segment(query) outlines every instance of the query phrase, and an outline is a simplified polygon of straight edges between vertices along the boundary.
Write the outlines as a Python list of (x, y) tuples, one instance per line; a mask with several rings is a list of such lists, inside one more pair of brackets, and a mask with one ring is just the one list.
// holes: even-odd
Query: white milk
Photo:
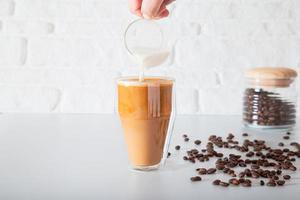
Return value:
[(134, 61), (140, 66), (140, 71), (139, 80), (142, 81), (143, 81), (144, 74), (144, 70), (146, 70), (150, 68), (159, 66), (160, 65), (167, 60), (168, 57), (170, 52), (168, 51), (166, 51), (154, 49), (142, 47), (136, 47), (132, 49), (133, 57)]

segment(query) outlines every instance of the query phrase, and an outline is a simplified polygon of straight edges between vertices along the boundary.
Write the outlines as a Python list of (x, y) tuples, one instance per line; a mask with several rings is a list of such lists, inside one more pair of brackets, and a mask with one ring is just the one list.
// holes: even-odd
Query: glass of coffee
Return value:
[(163, 165), (167, 156), (168, 152), (169, 143), (173, 128), (175, 113), (175, 93), (174, 91), (175, 83), (174, 79), (166, 77), (144, 77), (143, 81), (139, 81), (139, 76), (134, 77), (122, 77), (117, 79), (118, 110), (127, 146), (129, 158), (133, 169), (142, 170), (146, 171), (156, 169)]

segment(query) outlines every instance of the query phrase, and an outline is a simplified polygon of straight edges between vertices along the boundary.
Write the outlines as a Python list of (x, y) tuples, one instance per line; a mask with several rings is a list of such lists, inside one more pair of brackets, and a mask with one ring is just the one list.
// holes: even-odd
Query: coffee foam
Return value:
[(174, 79), (167, 77), (144, 77), (144, 79), (143, 81), (139, 81), (139, 77), (133, 76), (131, 77), (124, 77), (117, 80), (117, 84), (127, 86), (150, 86), (165, 85), (169, 85), (174, 83)]

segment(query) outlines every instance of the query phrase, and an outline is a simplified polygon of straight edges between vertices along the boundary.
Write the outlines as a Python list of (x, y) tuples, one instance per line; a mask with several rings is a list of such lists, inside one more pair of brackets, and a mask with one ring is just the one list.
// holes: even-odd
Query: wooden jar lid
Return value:
[(294, 80), (297, 76), (297, 72), (294, 70), (290, 68), (280, 67), (258, 67), (260, 68), (255, 68), (247, 70), (245, 74), (246, 78), (248, 78), (250, 82), (251, 85), (261, 86), (270, 87), (288, 87)]

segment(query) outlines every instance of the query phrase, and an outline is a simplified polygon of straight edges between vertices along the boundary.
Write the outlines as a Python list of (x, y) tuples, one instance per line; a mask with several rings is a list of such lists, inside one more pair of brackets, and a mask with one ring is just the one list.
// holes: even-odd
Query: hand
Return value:
[(158, 19), (166, 17), (169, 15), (169, 11), (167, 10), (166, 6), (170, 4), (176, 0), (129, 0), (129, 7), (131, 12), (136, 15), (147, 19)]

